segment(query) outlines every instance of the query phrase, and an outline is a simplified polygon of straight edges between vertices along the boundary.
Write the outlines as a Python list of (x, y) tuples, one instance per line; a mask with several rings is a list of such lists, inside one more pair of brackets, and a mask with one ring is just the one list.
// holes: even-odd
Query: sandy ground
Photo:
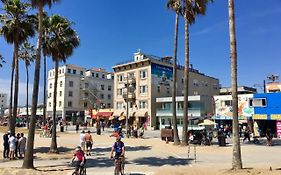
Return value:
[[(196, 163), (194, 159), (194, 147), (190, 147), (190, 158), (187, 154), (189, 147), (175, 146), (171, 143), (167, 144), (158, 138), (144, 139), (129, 139), (123, 139), (127, 149), (126, 154), (128, 165), (126, 163), (126, 172), (137, 175), (137, 174), (174, 175), (182, 175), (186, 174), (191, 175), (223, 175), (221, 174), (240, 175), (244, 174), (253, 175), (274, 175), (281, 174), (280, 165), (281, 159), (280, 155), (281, 151), (281, 146), (268, 147), (252, 145), (242, 145), (243, 166), (247, 168), (239, 171), (230, 171), (232, 150), (231, 146), (224, 147), (212, 146), (196, 146)], [(22, 160), (11, 161), (0, 159), (0, 175), (48, 175), (57, 175), (70, 174), (74, 170), (66, 164), (71, 159), (74, 148), (79, 144), (79, 135), (73, 132), (65, 133), (58, 132), (57, 142), (58, 141), (59, 154), (52, 154), (48, 153), (49, 147), (51, 142), (51, 138), (41, 138), (37, 133), (35, 140), (35, 164), (36, 170), (24, 170), (19, 168), (22, 164)], [(109, 133), (104, 133), (100, 136), (94, 135), (94, 155), (92, 158), (92, 166), (87, 169), (88, 174), (112, 174), (113, 166), (108, 159), (110, 148), (115, 139), (109, 137)], [(3, 147), (1, 146), (0, 151), (1, 156)], [(2, 138), (0, 144), (2, 145)]]

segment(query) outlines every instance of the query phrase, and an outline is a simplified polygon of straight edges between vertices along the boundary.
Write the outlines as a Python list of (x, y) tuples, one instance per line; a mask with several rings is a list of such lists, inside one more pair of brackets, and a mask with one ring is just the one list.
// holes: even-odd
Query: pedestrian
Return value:
[(104, 131), (105, 123), (103, 120), (101, 123), (102, 131)]
[(25, 138), (23, 133), (20, 134), (20, 139), (18, 141), (19, 154), (19, 158), (23, 158), (23, 157), (25, 153), (26, 141), (26, 136)]
[(10, 133), (9, 131), (3, 135), (3, 144), (4, 148), (3, 153), (3, 158), (9, 158), (9, 141), (8, 143), (9, 139)]
[(83, 130), (80, 134), (80, 145), (83, 151), (85, 151), (85, 143), (86, 145), (85, 140), (85, 131)]
[(91, 151), (93, 143), (92, 135), (91, 134), (90, 130), (85, 134), (86, 148), (86, 155), (90, 156), (91, 155)]
[(20, 133), (17, 133), (16, 138), (16, 144), (15, 157), (19, 157), (18, 152), (19, 154), (18, 140), (19, 142), (20, 137)]
[(9, 141), (9, 150), (10, 148), (9, 156), (10, 160), (15, 159), (16, 144), (16, 138), (14, 133), (13, 132), (9, 138), (8, 143)]
[(272, 146), (272, 145), (271, 141), (273, 137), (271, 133), (271, 130), (268, 128), (266, 132), (266, 140), (267, 138), (266, 145), (268, 146)]
[(249, 127), (246, 127), (244, 133), (244, 137), (243, 141), (247, 140), (247, 138), (250, 143), (250, 131)]
[(76, 133), (78, 133), (79, 129), (79, 122), (77, 120), (76, 125)]

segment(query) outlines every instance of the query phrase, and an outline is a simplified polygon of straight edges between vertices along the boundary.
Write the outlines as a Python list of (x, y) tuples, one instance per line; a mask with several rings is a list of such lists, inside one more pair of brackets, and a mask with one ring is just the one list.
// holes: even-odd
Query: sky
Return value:
[[(109, 71), (113, 71), (111, 67), (121, 61), (133, 60), (133, 54), (140, 49), (143, 53), (155, 55), (160, 57), (173, 55), (173, 43), (175, 16), (174, 12), (166, 8), (166, 4), (167, 0), (124, 0), (120, 1), (112, 0), (85, 0), (81, 1), (73, 0), (62, 0), (59, 4), (55, 4), (50, 10), (47, 6), (45, 9), (50, 15), (54, 14), (58, 14), (63, 16), (74, 22), (73, 28), (77, 31), (81, 40), (80, 46), (75, 50), (73, 55), (68, 59), (67, 64), (74, 64), (86, 68), (99, 67), (104, 68)], [(272, 74), (281, 75), (281, 19), (281, 0), (260, 0), (236, 0), (235, 4), (237, 47), (238, 71), (238, 85), (245, 86), (261, 85), (268, 75)], [(214, 3), (208, 5), (207, 11), (205, 16), (198, 16), (195, 23), (190, 28), (190, 62), (194, 68), (207, 75), (219, 79), (220, 83), (223, 87), (231, 87), (231, 71), (229, 47), (228, 9), (227, 0), (215, 0)], [(5, 58), (7, 62), (0, 70), (0, 92), (9, 93), (10, 77), (13, 47), (7, 44), (1, 36), (0, 38), (0, 52)], [(179, 29), (178, 56), (179, 64), (184, 64), (184, 20), (181, 18)], [(25, 78), (26, 80), (24, 64), (20, 62), (20, 90), (19, 105), (25, 105)], [(34, 72), (34, 63), (30, 69), (30, 91), (31, 93)], [(39, 102), (42, 103), (42, 93), (43, 79), (41, 76)], [(53, 64), (49, 58), (48, 63), (48, 69), (53, 68)], [(32, 39), (34, 45), (37, 39)], [(257, 90), (261, 90), (259, 86)]]

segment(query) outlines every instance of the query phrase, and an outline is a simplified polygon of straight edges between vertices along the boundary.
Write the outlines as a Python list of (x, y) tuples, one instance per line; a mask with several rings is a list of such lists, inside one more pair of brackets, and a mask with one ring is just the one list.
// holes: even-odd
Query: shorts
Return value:
[(84, 164), (81, 166), (82, 161), (76, 161), (75, 164), (75, 169), (77, 172), (80, 168), (83, 169), (84, 168)]
[(88, 148), (92, 148), (92, 143), (90, 141), (86, 141), (86, 147)]
[(80, 144), (82, 149), (86, 148), (85, 147), (85, 142), (81, 142)]
[(10, 146), (10, 151), (15, 151), (16, 150), (16, 146), (14, 145), (12, 146)]
[(19, 154), (24, 154), (25, 150), (25, 148), (23, 147), (21, 148), (20, 146), (19, 150)]

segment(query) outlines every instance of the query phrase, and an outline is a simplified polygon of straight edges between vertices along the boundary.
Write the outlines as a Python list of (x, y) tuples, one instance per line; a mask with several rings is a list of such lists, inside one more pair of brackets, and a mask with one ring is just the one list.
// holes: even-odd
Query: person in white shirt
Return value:
[(83, 130), (80, 134), (80, 144), (83, 151), (85, 151), (85, 143), (86, 145), (85, 136), (85, 131)]
[(21, 136), (19, 140), (18, 141), (19, 154), (19, 158), (23, 158), (24, 152), (25, 154), (26, 140), (26, 136), (25, 138), (23, 133), (21, 133)]
[(8, 142), (9, 142), (10, 153), (9, 154), (10, 160), (13, 159), (15, 159), (16, 143), (16, 140), (15, 135), (13, 132), (9, 138)]

